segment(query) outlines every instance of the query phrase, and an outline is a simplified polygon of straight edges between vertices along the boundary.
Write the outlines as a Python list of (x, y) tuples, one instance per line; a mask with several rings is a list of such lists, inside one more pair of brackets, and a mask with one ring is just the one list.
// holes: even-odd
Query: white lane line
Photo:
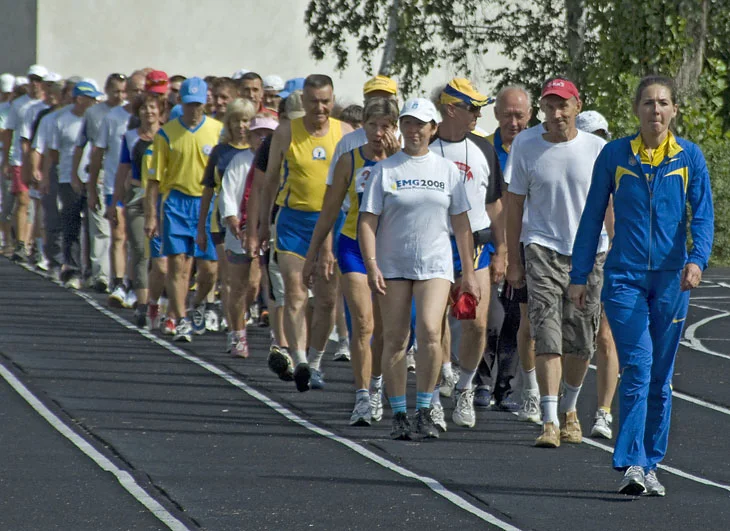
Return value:
[(704, 346), (701, 340), (696, 337), (697, 330), (701, 327), (713, 321), (730, 316), (730, 312), (722, 311), (712, 307), (693, 303), (690, 303), (690, 306), (711, 311), (720, 312), (720, 313), (702, 319), (686, 327), (684, 334), (684, 339), (679, 343), (684, 346), (694, 350), (700, 352), (713, 356), (725, 359), (730, 359), (730, 355), (714, 351)]
[[(726, 415), (730, 416), (730, 409), (710, 402), (705, 401), (701, 399), (673, 390), (672, 395), (676, 398), (689, 402), (696, 405), (722, 413)], [(590, 363), (589, 368), (597, 372), (597, 367)]]
[(382, 457), (367, 449), (359, 444), (317, 426), (294, 413), (224, 370), (182, 350), (159, 338), (148, 331), (139, 328), (100, 305), (91, 297), (77, 290), (76, 294), (97, 310), (126, 328), (136, 331), (146, 338), (176, 355), (212, 373), (238, 388), (291, 421), (305, 428), (310, 431), (342, 445), (383, 467), (404, 477), (416, 480), (424, 484), (436, 494), (446, 499), (461, 509), (494, 526), (505, 531), (520, 531), (520, 529), (475, 506), (457, 494), (449, 490), (436, 480), (430, 477), (417, 474)]
[(704, 300), (725, 300), (730, 299), (730, 296), (699, 296), (697, 297), (692, 297), (691, 301)]
[(52, 412), (21, 382), (4, 366), (0, 363), (0, 376), (41, 416), (57, 431), (66, 438), (103, 470), (114, 475), (123, 488), (129, 492), (133, 497), (143, 505), (171, 530), (180, 531), (189, 531), (189, 528), (169, 512), (140, 486), (129, 473), (119, 468), (84, 439), (71, 429), (57, 416)]

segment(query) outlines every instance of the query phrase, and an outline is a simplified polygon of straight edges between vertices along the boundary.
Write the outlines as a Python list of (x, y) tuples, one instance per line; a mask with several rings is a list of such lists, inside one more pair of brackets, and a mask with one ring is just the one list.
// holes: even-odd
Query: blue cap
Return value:
[(80, 81), (74, 86), (73, 93), (73, 97), (82, 96), (86, 96), (91, 98), (96, 99), (103, 95), (103, 93), (97, 90), (97, 89), (92, 83), (85, 81)]
[(277, 94), (282, 98), (286, 98), (293, 92), (299, 90), (303, 90), (305, 81), (305, 78), (294, 78), (286, 81), (285, 85), (284, 90)]
[(207, 104), (207, 83), (202, 79), (198, 77), (192, 77), (185, 80), (181, 85), (179, 93), (183, 104), (192, 103), (196, 103)]

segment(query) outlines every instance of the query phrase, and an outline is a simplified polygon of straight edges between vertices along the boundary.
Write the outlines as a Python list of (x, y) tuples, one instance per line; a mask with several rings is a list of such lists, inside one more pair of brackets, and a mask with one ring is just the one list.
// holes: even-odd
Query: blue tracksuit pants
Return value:
[(680, 291), (681, 271), (627, 271), (606, 269), (604, 275), (603, 299), (605, 309), (617, 347), (621, 378), (619, 386), (619, 406), (620, 428), (614, 449), (613, 462), (614, 469), (623, 470), (633, 465), (641, 466), (647, 471), (655, 469), (666, 453), (670, 423), (672, 393), (671, 384), (675, 359), (688, 309), (689, 293)]

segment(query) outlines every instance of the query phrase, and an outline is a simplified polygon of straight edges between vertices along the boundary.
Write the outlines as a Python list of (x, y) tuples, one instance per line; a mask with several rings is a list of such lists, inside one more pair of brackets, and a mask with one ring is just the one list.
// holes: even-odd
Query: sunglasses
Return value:
[(468, 104), (464, 104), (456, 103), (458, 104), (453, 104), (454, 106), (467, 111), (468, 112), (472, 114), (476, 114), (480, 112), (481, 112), (481, 107), (473, 105)]
[(108, 79), (118, 80), (121, 81), (125, 81), (128, 77), (124, 74), (118, 73), (113, 73), (108, 76)]

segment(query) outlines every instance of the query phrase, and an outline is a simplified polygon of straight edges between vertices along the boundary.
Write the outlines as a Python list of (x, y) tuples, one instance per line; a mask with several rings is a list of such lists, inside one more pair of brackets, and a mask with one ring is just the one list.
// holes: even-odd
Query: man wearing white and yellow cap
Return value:
[[(439, 96), (438, 102), (443, 119), (436, 136), (429, 146), (432, 152), (454, 162), (460, 172), (471, 206), (468, 216), (474, 237), (474, 267), (482, 295), (476, 314), (476, 320), (463, 320), (459, 351), (461, 372), (458, 382), (453, 377), (449, 380), (449, 349), (444, 353), (445, 371), (445, 385), (440, 389), (448, 395), (454, 385), (454, 409), (452, 417), (457, 425), (471, 427), (475, 426), (473, 379), (486, 346), (486, 332), (491, 283), (500, 281), (504, 274), (506, 250), (501, 197), (506, 188), (495, 149), (486, 139), (472, 133), (482, 109), (490, 99), (478, 91), (468, 79), (454, 78), (444, 87)], [(462, 266), (455, 241), (452, 235), (452, 247), (456, 284), (459, 285)], [(490, 263), (492, 267), (494, 279), (490, 276)]]

